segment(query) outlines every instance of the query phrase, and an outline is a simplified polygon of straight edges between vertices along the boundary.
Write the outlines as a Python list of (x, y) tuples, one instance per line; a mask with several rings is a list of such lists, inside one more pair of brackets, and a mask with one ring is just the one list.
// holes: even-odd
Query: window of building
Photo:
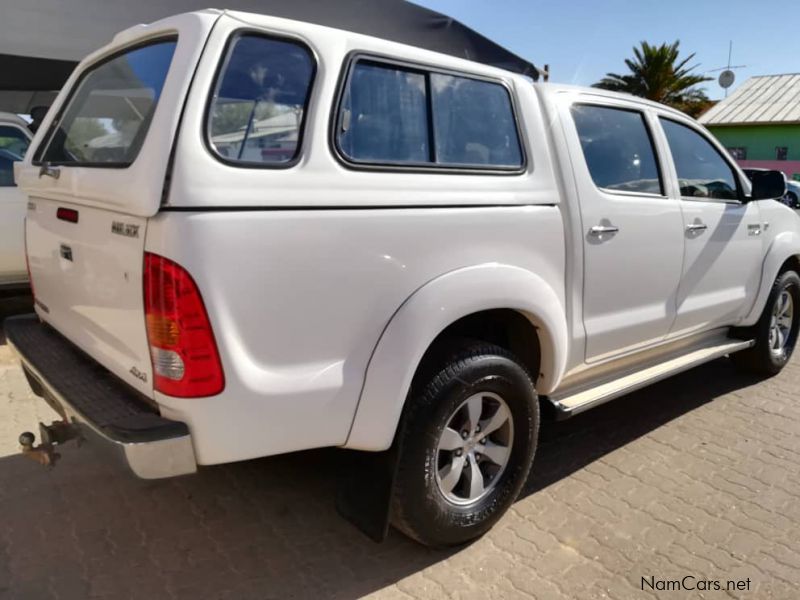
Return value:
[(727, 149), (731, 156), (735, 160), (747, 160), (747, 147), (729, 147)]
[(786, 161), (788, 157), (788, 147), (776, 147), (776, 160), (781, 161)]
[(223, 159), (231, 162), (260, 166), (282, 166), (292, 162), (299, 154), (306, 109), (315, 72), (315, 62), (310, 52), (305, 46), (293, 41), (276, 39), (254, 34), (245, 34), (237, 37), (231, 46), (217, 82), (208, 117), (208, 139), (214, 152)]
[(660, 118), (661, 123), (669, 145), (677, 173), (682, 197), (732, 200), (738, 199), (738, 189), (733, 169), (707, 138), (692, 128), (668, 119)]
[(517, 170), (523, 166), (523, 155), (510, 95), (503, 85), (489, 81), (428, 71), (414, 67), (364, 59), (355, 62), (342, 98), (337, 119), (338, 127), (336, 140), (339, 149), (346, 159), (359, 163), (387, 165), (482, 169)]
[(652, 139), (642, 113), (632, 110), (591, 105), (575, 105), (571, 109), (587, 166), (594, 182), (598, 187), (611, 191), (658, 194), (664, 193)]

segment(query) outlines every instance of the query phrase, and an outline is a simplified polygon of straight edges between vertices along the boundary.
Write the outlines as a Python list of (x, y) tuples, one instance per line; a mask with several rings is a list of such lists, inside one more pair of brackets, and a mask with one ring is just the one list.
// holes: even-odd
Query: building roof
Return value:
[(749, 78), (729, 97), (721, 101), (700, 117), (699, 121), (705, 125), (783, 124), (792, 123), (800, 124), (800, 73), (792, 74), (758, 76)]

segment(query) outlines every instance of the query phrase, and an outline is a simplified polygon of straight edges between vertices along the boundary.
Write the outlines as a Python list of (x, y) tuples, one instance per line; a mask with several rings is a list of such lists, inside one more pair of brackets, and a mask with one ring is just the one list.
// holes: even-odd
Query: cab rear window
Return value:
[(138, 46), (112, 56), (84, 72), (37, 153), (37, 162), (44, 161), (54, 164), (81, 166), (126, 167), (135, 160), (143, 143), (162, 91), (177, 43), (176, 37)]

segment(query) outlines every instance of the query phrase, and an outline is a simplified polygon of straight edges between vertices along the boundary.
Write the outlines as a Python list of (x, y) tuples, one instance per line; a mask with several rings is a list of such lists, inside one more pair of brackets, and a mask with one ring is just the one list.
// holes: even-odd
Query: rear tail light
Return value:
[(146, 324), (154, 375), (154, 386), (157, 391), (175, 397), (198, 397), (219, 394), (224, 388), (224, 376), (218, 351), (210, 322), (197, 286), (188, 272), (175, 262), (151, 253), (145, 253), (144, 276), (144, 295)]

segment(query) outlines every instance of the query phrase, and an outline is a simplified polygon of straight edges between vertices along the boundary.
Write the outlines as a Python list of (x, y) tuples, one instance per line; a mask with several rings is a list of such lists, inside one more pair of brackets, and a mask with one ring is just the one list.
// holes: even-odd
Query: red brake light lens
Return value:
[(199, 397), (216, 395), (224, 389), (224, 374), (212, 329), (199, 291), (194, 281), (187, 271), (173, 261), (151, 253), (145, 253), (144, 276), (144, 290), (145, 316), (156, 390), (167, 395), (177, 397)]
[(77, 210), (65, 208), (62, 207), (57, 209), (57, 219), (65, 221), (72, 223), (78, 223), (79, 219), (79, 214)]

